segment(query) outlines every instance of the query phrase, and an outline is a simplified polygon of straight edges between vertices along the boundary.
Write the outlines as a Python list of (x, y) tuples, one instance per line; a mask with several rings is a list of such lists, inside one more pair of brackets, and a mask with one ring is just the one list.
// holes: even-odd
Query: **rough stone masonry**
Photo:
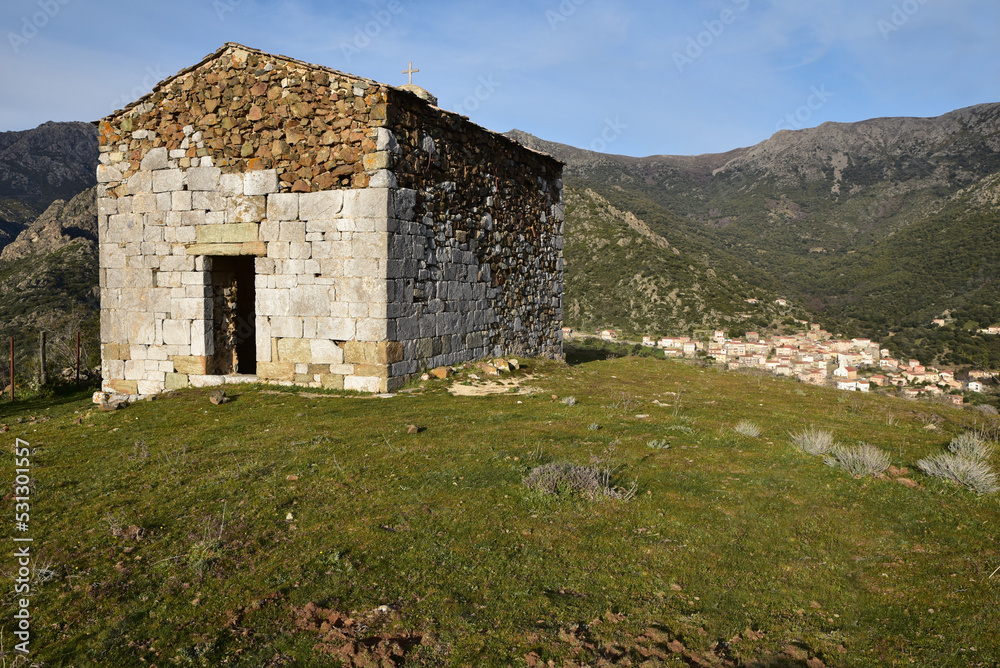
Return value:
[(230, 43), (196, 65), (159, 84), (152, 93), (100, 122), (99, 209), (102, 358), (105, 391), (142, 396), (176, 388), (260, 381), (372, 392), (390, 392), (424, 369), (501, 355), (562, 357), (563, 222), (562, 165), (402, 89)]

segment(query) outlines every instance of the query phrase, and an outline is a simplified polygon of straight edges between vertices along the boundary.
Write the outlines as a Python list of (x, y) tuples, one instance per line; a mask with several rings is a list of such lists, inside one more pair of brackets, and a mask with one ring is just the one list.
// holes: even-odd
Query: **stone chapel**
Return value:
[(158, 84), (152, 93), (98, 122), (100, 141), (98, 179), (103, 390), (128, 395), (152, 395), (168, 389), (257, 381), (372, 392), (391, 392), (425, 369), (503, 355), (562, 357), (563, 221), (562, 164), (436, 106), (434, 98), (415, 86), (395, 87), (229, 42), (197, 64)]

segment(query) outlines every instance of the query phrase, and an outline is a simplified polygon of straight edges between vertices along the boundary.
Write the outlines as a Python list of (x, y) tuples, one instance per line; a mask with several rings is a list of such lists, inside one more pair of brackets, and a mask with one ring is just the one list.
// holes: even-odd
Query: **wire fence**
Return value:
[(85, 387), (100, 376), (100, 367), (89, 364), (99, 358), (99, 344), (80, 331), (68, 335), (52, 336), (44, 331), (38, 333), (36, 345), (29, 346), (27, 340), (9, 337), (4, 341), (0, 355), (0, 384), (4, 385), (2, 399), (12, 402), (19, 396), (29, 396), (47, 387), (68, 386)]

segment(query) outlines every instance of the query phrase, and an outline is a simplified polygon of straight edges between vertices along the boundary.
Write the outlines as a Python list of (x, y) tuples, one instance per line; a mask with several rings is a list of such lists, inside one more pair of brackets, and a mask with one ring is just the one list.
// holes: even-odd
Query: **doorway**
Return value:
[(217, 375), (256, 375), (255, 281), (255, 257), (232, 257), (213, 257), (211, 265), (211, 281), (213, 308), (214, 369)]

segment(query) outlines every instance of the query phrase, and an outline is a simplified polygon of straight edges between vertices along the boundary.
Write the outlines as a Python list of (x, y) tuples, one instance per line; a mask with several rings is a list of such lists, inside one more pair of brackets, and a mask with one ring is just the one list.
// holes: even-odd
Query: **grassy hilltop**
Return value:
[[(32, 447), (33, 660), (47, 666), (355, 666), (687, 666), (994, 666), (1000, 659), (996, 638), (1000, 556), (996, 525), (1000, 495), (979, 496), (916, 471), (915, 461), (943, 451), (953, 436), (974, 429), (997, 429), (994, 419), (951, 407), (842, 393), (645, 357), (610, 358), (577, 350), (569, 365), (529, 361), (493, 396), (453, 397), (446, 388), (482, 386), (466, 369), (455, 379), (423, 383), (388, 399), (252, 387), (230, 388), (232, 403), (212, 405), (207, 390), (190, 390), (110, 413), (96, 412), (85, 396), (0, 407), (6, 440), (26, 439)], [(887, 479), (856, 478), (792, 447), (790, 433), (811, 425), (828, 430), (844, 445), (865, 441), (888, 452), (895, 467)], [(612, 493), (590, 499), (571, 494), (568, 480), (552, 496), (528, 489), (523, 480), (546, 463), (593, 466)], [(760, 428), (757, 438), (734, 431), (745, 420)], [(9, 632), (3, 634), (5, 661), (13, 657)], [(5, 620), (15, 605), (10, 592), (3, 598)], [(7, 458), (3, 475), (12, 481), (14, 460)]]

